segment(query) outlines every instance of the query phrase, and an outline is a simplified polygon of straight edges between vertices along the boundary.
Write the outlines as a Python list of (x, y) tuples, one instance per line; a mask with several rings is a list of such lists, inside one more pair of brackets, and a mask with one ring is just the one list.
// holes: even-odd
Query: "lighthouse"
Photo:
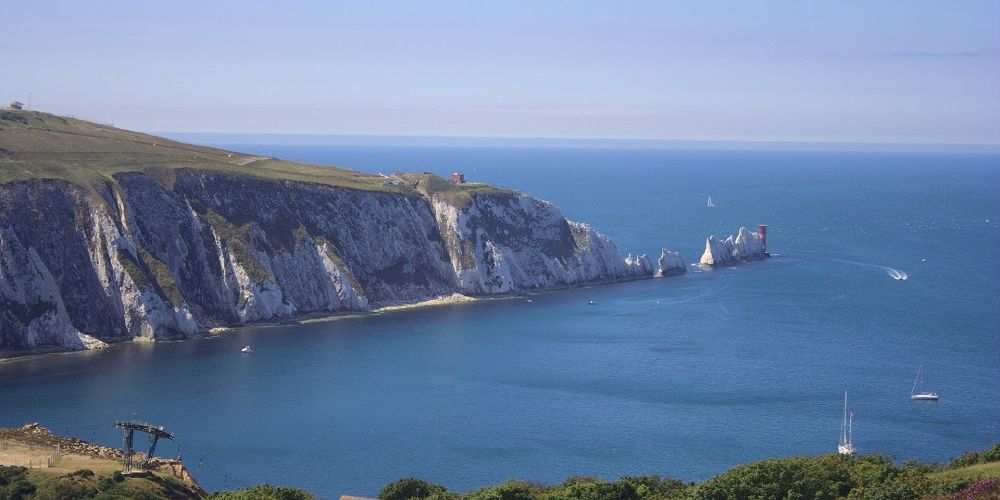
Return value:
[(767, 249), (767, 224), (759, 224), (757, 233), (759, 238), (761, 242), (761, 250), (763, 254), (769, 256)]

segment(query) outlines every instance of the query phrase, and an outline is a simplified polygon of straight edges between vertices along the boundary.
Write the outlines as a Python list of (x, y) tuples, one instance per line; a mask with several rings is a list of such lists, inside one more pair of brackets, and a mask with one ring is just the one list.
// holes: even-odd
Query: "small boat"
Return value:
[(847, 391), (844, 392), (844, 414), (841, 433), (840, 441), (838, 445), (838, 452), (840, 455), (851, 456), (855, 454), (855, 449), (853, 445), (852, 434), (853, 416), (853, 412), (848, 413), (847, 398)]
[(245, 345), (240, 351), (240, 352), (245, 353), (250, 353), (254, 352), (254, 351), (251, 345)]
[(588, 303), (588, 305), (596, 305), (596, 302), (593, 300), (589, 300)]
[(911, 400), (924, 401), (938, 401), (939, 397), (936, 392), (917, 392), (918, 386), (922, 378), (922, 365), (918, 370), (911, 392)]
[(707, 208), (713, 208), (716, 206), (713, 201), (711, 197), (712, 196), (709, 196), (706, 204)]

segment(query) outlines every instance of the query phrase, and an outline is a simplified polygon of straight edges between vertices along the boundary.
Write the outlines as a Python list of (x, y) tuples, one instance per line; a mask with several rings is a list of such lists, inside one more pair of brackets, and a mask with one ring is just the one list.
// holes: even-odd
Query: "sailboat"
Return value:
[(911, 400), (932, 401), (936, 401), (940, 398), (936, 392), (917, 392), (918, 385), (921, 380), (922, 370), (922, 365), (918, 370), (911, 392)]
[(713, 201), (710, 195), (707, 200), (706, 206), (709, 208), (713, 208), (716, 206)]
[(838, 452), (840, 455), (851, 456), (855, 454), (855, 449), (853, 445), (852, 436), (853, 412), (848, 413), (847, 398), (847, 391), (844, 392), (844, 413), (840, 441), (838, 445)]

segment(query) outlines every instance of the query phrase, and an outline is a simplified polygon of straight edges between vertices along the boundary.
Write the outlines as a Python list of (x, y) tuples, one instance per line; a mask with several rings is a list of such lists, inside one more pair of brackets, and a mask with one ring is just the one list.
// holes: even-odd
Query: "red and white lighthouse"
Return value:
[(757, 233), (761, 241), (762, 247), (762, 253), (767, 254), (767, 224), (759, 224)]

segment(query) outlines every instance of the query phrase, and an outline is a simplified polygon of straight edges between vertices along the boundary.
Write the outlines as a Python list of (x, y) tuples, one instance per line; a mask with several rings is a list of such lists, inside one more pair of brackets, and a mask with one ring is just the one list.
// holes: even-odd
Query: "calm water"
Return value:
[[(104, 352), (54, 356), (0, 363), (0, 426), (37, 420), (57, 431), (118, 445), (112, 420), (137, 417), (164, 425), (178, 434), (180, 451), (209, 490), (266, 482), (299, 485), (330, 499), (342, 493), (373, 494), (389, 480), (414, 474), (460, 490), (513, 478), (552, 482), (576, 473), (610, 477), (653, 472), (698, 481), (738, 463), (773, 456), (834, 451), (839, 430), (842, 392), (848, 389), (856, 415), (855, 438), (858, 450), (935, 461), (1000, 440), (1000, 156), (943, 154), (681, 152), (648, 150), (254, 146), (238, 148), (295, 159), (344, 165), (370, 171), (463, 169), (467, 177), (522, 189), (559, 204), (569, 218), (591, 222), (614, 238), (623, 250), (655, 253), (665, 244), (695, 261), (707, 234), (731, 233), (739, 225), (770, 224), (769, 247), (777, 256), (766, 262), (674, 278), (551, 293), (533, 297), (296, 326), (245, 328), (223, 338), (152, 346), (122, 345)], [(918, 366), (924, 365), (926, 388), (942, 394), (940, 403), (911, 403), (908, 390)], [(892, 280), (888, 267), (908, 273), (908, 281)], [(247, 342), (258, 350), (248, 357), (237, 350)], [(710, 194), (719, 207), (704, 208)]]

